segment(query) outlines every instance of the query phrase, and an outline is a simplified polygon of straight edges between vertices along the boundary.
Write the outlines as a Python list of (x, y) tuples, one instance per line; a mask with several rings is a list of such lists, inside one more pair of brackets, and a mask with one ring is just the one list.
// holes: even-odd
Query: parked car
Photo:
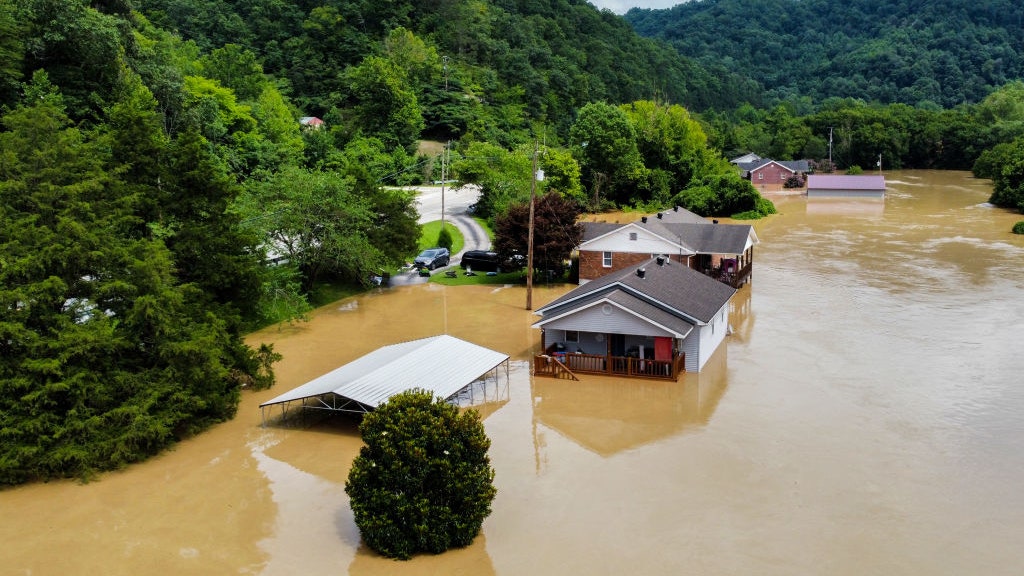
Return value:
[(464, 253), (461, 259), (461, 267), (464, 269), (470, 269), (474, 271), (497, 271), (500, 267), (500, 258), (496, 252), (483, 250), (472, 250)]
[(497, 252), (486, 250), (472, 250), (464, 253), (461, 260), (461, 267), (464, 269), (471, 269), (475, 271), (488, 271), (507, 272), (522, 269), (526, 264), (526, 257), (518, 253), (513, 253), (510, 258), (502, 259)]
[(450, 261), (450, 254), (447, 248), (440, 247), (424, 250), (418, 255), (414, 261), (414, 268), (425, 268), (430, 270), (448, 265)]

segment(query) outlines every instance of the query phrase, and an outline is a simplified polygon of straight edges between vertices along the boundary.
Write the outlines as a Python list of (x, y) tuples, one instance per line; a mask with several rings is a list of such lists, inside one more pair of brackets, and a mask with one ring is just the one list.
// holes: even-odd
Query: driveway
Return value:
[[(470, 250), (486, 250), (490, 248), (490, 241), (486, 232), (468, 213), (468, 208), (477, 202), (481, 191), (477, 185), (466, 185), (458, 188), (445, 188), (443, 198), (440, 187), (413, 187), (417, 192), (417, 205), (420, 213), (419, 224), (440, 220), (442, 212), (441, 206), (443, 201), (445, 220), (455, 226), (463, 236), (465, 241), (462, 251), (452, 255), (449, 267), (458, 267), (461, 261), (461, 255)], [(401, 271), (390, 279), (392, 285), (402, 285), (426, 282), (428, 278), (419, 276), (417, 270), (411, 269)], [(447, 267), (432, 271), (432, 273), (447, 269)]]

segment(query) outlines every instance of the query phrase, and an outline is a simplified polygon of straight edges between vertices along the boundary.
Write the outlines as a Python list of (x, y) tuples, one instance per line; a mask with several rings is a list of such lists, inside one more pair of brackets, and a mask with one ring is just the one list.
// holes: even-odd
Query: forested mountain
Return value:
[(664, 10), (632, 9), (624, 16), (641, 35), (667, 40), (684, 56), (708, 65), (714, 64), (759, 82), (765, 89), (765, 98), (784, 101), (808, 98), (817, 104), (829, 97), (854, 98), (885, 103), (906, 103), (914, 106), (937, 105), (946, 108), (979, 101), (994, 89), (1024, 76), (1024, 3), (1014, 0), (692, 0)]
[[(176, 32), (206, 52), (232, 42), (256, 53), (266, 72), (288, 82), (291, 99), (306, 113), (322, 116), (359, 98), (351, 81), (368, 56), (381, 56), (416, 68), (409, 78), (425, 117), (426, 135), (443, 139), (481, 130), (481, 118), (490, 127), (519, 129), (512, 123), (520, 116), (565, 130), (579, 106), (591, 101), (628, 102), (641, 99), (658, 99), (702, 109), (712, 106), (731, 107), (745, 101), (758, 102), (756, 86), (714, 64), (710, 71), (677, 54), (665, 45), (638, 37), (620, 17), (596, 10), (584, 0), (404, 0), (385, 2), (374, 0), (299, 0), (291, 2), (204, 0), (136, 0), (136, 7), (158, 25)], [(406, 28), (420, 43), (416, 48), (391, 37), (396, 28)], [(492, 138), (503, 134), (492, 130)]]

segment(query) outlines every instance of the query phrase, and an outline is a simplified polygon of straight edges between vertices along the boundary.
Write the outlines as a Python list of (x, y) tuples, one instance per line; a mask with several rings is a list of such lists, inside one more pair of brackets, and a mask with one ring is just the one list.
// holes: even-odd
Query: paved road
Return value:
[[(462, 234), (465, 240), (463, 248), (460, 252), (452, 255), (450, 266), (458, 267), (463, 253), (470, 250), (485, 250), (490, 248), (490, 241), (485, 230), (467, 213), (468, 208), (476, 202), (480, 193), (479, 186), (468, 185), (456, 189), (446, 188), (444, 192), (444, 209), (445, 219), (457, 228)], [(420, 213), (419, 223), (441, 220), (441, 213), (442, 196), (440, 187), (416, 187), (418, 208)], [(399, 273), (390, 280), (393, 285), (399, 285), (426, 282), (427, 278), (419, 276), (417, 270), (411, 269)], [(441, 268), (432, 272), (433, 274), (445, 269)]]

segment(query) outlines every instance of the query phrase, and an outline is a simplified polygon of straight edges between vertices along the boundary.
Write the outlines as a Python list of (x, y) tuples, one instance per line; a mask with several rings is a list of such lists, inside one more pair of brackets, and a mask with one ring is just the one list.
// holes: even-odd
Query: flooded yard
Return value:
[[(244, 394), (238, 417), (152, 460), (84, 485), (64, 481), (0, 491), (0, 574), (263, 574), (492, 574), (923, 575), (1017, 575), (1024, 560), (1024, 311), (1024, 237), (1008, 234), (1020, 216), (985, 205), (991, 186), (960, 172), (888, 172), (889, 194), (883, 202), (775, 197), (779, 214), (754, 224), (762, 244), (755, 248), (753, 281), (735, 296), (729, 317), (733, 332), (702, 372), (664, 383), (585, 376), (578, 382), (530, 377), (528, 360), (540, 342), (522, 287), (446, 287), (428, 284), (382, 289), (318, 309), (309, 322), (273, 327), (251, 336), (251, 342), (272, 342), (283, 356), (274, 390)], [(399, 563), (379, 557), (361, 544), (343, 488), (350, 463), (362, 444), (352, 417), (309, 420), (287, 426), (261, 426), (260, 403), (384, 345), (443, 333), (509, 354), (513, 358), (507, 394), (482, 406), (499, 493), (481, 534), (469, 548)], [(568, 290), (568, 286), (539, 286), (532, 296), (536, 308)]]

